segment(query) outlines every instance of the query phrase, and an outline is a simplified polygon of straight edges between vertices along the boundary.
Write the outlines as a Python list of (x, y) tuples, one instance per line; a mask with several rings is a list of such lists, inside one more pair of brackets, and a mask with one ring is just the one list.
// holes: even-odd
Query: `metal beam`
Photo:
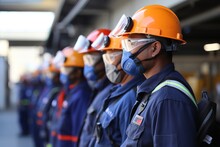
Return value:
[(10, 48), (12, 46), (43, 46), (44, 44), (44, 42), (42, 41), (33, 41), (35, 40), (31, 41), (27, 41), (23, 40), (25, 41), (20, 41), (10, 40), (9, 43)]
[(89, 1), (90, 0), (78, 0), (78, 2), (76, 4), (65, 18), (58, 24), (58, 28), (62, 29), (66, 27), (77, 15), (86, 5)]
[(80, 13), (80, 15), (99, 15), (97, 16), (104, 15), (109, 15), (109, 13), (107, 9), (83, 9)]
[(195, 25), (202, 22), (209, 20), (216, 17), (219, 17), (220, 11), (220, 6), (217, 6), (217, 7), (207, 11), (203, 13), (201, 13), (197, 15), (191, 17), (187, 19), (181, 21), (181, 26), (183, 27)]

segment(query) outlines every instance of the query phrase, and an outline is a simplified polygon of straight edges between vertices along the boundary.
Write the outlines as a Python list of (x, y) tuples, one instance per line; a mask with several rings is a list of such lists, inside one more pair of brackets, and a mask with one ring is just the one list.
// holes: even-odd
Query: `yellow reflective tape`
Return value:
[(46, 147), (52, 147), (52, 144), (48, 143), (47, 145), (46, 143)]
[(20, 101), (21, 105), (29, 105), (29, 100), (23, 99)]
[(167, 80), (163, 82), (158, 85), (152, 92), (153, 93), (157, 91), (163, 87), (165, 86), (169, 86), (177, 89), (181, 91), (189, 97), (195, 105), (197, 107), (198, 107), (194, 97), (193, 96), (185, 86), (181, 83), (175, 80)]

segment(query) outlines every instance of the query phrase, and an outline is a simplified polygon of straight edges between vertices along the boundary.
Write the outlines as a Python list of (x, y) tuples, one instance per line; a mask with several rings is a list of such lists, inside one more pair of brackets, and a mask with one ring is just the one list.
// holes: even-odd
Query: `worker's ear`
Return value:
[(151, 48), (152, 46), (152, 57), (154, 57), (160, 53), (161, 49), (161, 43), (158, 41), (154, 41), (156, 42), (152, 43)]

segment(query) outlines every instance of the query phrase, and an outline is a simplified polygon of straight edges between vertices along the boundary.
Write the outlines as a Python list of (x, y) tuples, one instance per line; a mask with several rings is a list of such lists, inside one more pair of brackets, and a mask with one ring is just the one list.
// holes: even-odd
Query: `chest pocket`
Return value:
[(95, 117), (97, 113), (96, 109), (93, 107), (91, 105), (87, 111), (87, 114), (85, 122), (83, 129), (85, 131), (92, 132), (95, 126)]
[(103, 115), (105, 115), (104, 118), (106, 119), (102, 120), (101, 124), (102, 122), (102, 127), (105, 129), (109, 127), (111, 123), (111, 121), (112, 123), (115, 118), (114, 114), (112, 114), (114, 113), (110, 111), (109, 108), (107, 108)]
[(144, 131), (144, 127), (145, 126), (141, 125), (140, 126), (133, 123), (130, 123), (127, 129), (126, 133), (128, 138), (134, 140), (138, 140), (143, 132)]

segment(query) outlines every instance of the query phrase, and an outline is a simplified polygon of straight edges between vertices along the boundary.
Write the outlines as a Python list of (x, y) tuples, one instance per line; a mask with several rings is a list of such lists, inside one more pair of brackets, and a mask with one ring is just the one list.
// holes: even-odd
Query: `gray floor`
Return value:
[(18, 118), (16, 110), (11, 110), (9, 111), (0, 111), (0, 147), (33, 147), (33, 145), (32, 140), (30, 136), (26, 137), (18, 137), (19, 131), (18, 121), (17, 116)]

